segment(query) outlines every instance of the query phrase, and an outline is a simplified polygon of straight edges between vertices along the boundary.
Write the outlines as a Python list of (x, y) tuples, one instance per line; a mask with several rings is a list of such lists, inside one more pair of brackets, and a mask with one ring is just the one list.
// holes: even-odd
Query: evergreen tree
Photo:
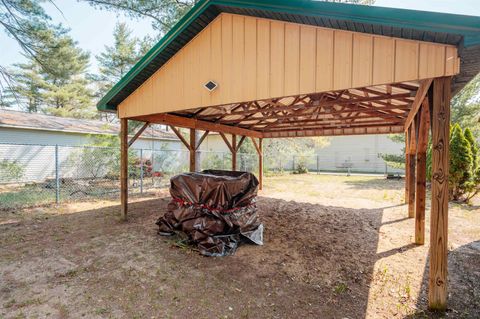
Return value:
[[(42, 77), (45, 84), (44, 95), (46, 112), (59, 115), (81, 117), (92, 117), (93, 105), (86, 75), (89, 62), (89, 54), (77, 47), (77, 43), (67, 33), (68, 31), (59, 26), (51, 40), (53, 45), (50, 49), (41, 52), (42, 60), (46, 61), (46, 67), (42, 68)], [(86, 112), (86, 114), (81, 113)]]
[[(141, 19), (145, 19), (146, 18), (151, 20), (153, 29), (157, 30), (160, 36), (162, 36), (171, 29), (180, 18), (184, 16), (199, 0), (185, 0), (181, 1), (177, 0), (154, 0), (150, 1), (140, 0), (82, 0), (97, 8), (117, 12), (121, 12), (132, 18)], [(374, 4), (376, 0), (332, 0), (335, 2), (341, 2), (357, 4), (370, 5)]]
[(471, 147), (462, 130), (458, 124), (455, 124), (451, 133), (450, 144), (450, 159), (449, 182), (452, 199), (457, 200), (468, 190), (468, 184), (471, 180), (472, 176), (472, 167), (473, 161)]
[(27, 63), (17, 64), (14, 65), (15, 69), (11, 73), (11, 78), (15, 80), (6, 88), (3, 95), (4, 99), (4, 106), (7, 107), (20, 106), (28, 112), (37, 112), (40, 110), (42, 102), (42, 92), (43, 82), (40, 73), (40, 67), (37, 62), (33, 60)]
[(196, 1), (197, 0), (187, 0), (183, 1), (173, 0), (157, 0), (153, 1), (135, 0), (83, 0), (96, 8), (117, 12), (121, 12), (132, 18), (139, 19), (150, 19), (152, 22), (152, 27), (157, 30), (160, 36), (164, 35), (184, 14), (189, 11)]
[[(68, 31), (60, 25), (49, 29), (44, 32), (44, 40), (50, 44), (36, 51), (36, 57), (26, 56), (29, 62), (15, 65), (10, 74), (12, 80), (5, 93), (5, 99), (9, 105), (19, 104), (31, 112), (41, 111), (47, 113), (62, 116), (92, 118), (97, 115), (92, 100), (92, 95), (86, 73), (89, 61), (89, 54), (77, 47), (77, 43), (68, 35)], [(42, 61), (41, 65), (38, 61)]]
[(96, 57), (99, 63), (99, 75), (96, 79), (99, 87), (97, 91), (97, 96), (100, 98), (131, 69), (138, 60), (148, 49), (146, 49), (149, 40), (139, 41), (138, 39), (131, 36), (132, 31), (128, 29), (125, 23), (118, 23), (113, 32), (114, 42), (113, 46), (105, 46), (105, 51)]
[(468, 126), (464, 131), (464, 135), (467, 141), (469, 142), (471, 150), (472, 156), (472, 171), (475, 172), (479, 169), (478, 155), (479, 149), (477, 143), (471, 130)]

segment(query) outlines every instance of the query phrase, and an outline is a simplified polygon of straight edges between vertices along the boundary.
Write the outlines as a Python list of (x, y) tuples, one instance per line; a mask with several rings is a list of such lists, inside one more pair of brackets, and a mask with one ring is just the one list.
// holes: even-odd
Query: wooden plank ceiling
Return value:
[(332, 135), (398, 133), (403, 132), (403, 126), (410, 110), (419, 86), (418, 82), (403, 82), (395, 84), (382, 85), (312, 94), (305, 94), (293, 96), (217, 106), (197, 108), (169, 113), (171, 115), (259, 132), (265, 137), (291, 137)]

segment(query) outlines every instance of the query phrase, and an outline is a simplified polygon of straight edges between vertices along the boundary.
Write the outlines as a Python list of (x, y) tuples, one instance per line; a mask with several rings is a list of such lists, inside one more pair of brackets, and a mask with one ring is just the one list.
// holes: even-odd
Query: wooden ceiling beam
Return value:
[[(396, 113), (396, 114), (392, 112), (388, 113), (379, 113), (381, 111), (389, 111), (396, 110), (403, 111), (407, 111), (411, 108), (407, 105), (399, 107), (400, 106), (393, 106), (377, 108), (376, 107), (368, 108), (361, 108), (357, 107), (353, 108), (346, 108), (341, 110), (328, 112), (319, 112), (317, 116), (328, 115), (339, 115), (351, 112), (355, 112), (369, 114), (374, 114), (378, 113), (383, 115), (406, 116), (405, 113)], [(311, 117), (313, 112), (309, 113), (291, 114), (290, 113), (279, 115), (273, 115), (262, 117), (255, 118), (251, 117), (246, 119), (224, 120), (218, 122), (222, 124), (236, 123), (243, 124), (242, 122), (258, 121), (260, 122), (269, 119), (289, 119), (293, 116), (300, 117)], [(259, 122), (255, 124), (260, 124)]]
[(217, 132), (221, 132), (230, 134), (241, 135), (260, 138), (262, 137), (262, 133), (234, 126), (213, 123), (196, 119), (173, 115), (167, 113), (163, 113), (159, 114), (155, 114), (143, 116), (133, 118), (131, 119), (154, 123), (162, 124), (180, 127), (197, 129), (206, 131)]
[(288, 105), (280, 104), (279, 106), (278, 102), (270, 104), (260, 110), (255, 109), (228, 113), (224, 114), (213, 114), (201, 117), (205, 120), (212, 118), (215, 118), (219, 116), (239, 116), (258, 113), (261, 111), (276, 110), (278, 111), (283, 110), (297, 109), (314, 106), (315, 107), (319, 106), (322, 107), (339, 105), (354, 105), (358, 103), (365, 102), (376, 102), (381, 103), (382, 100), (390, 99), (395, 100), (401, 100), (412, 97), (411, 93), (409, 91), (408, 93), (390, 94), (383, 94), (375, 96), (363, 97), (359, 96), (358, 98), (354, 99), (346, 99), (344, 98), (329, 100), (318, 102), (318, 100), (312, 100), (307, 103), (293, 104)]
[(284, 138), (303, 137), (326, 136), (349, 135), (355, 135), (378, 134), (386, 134), (399, 133), (403, 132), (403, 126), (399, 125), (381, 125), (383, 126), (367, 127), (346, 128), (324, 129), (316, 129), (297, 131), (290, 131), (268, 132), (264, 133), (264, 138)]
[[(377, 115), (375, 116), (351, 116), (332, 118), (325, 118), (315, 119), (291, 120), (283, 122), (280, 121), (267, 123), (268, 124), (283, 125), (290, 125), (310, 123), (314, 122), (316, 123), (339, 122), (344, 122), (348, 120), (369, 119), (379, 118), (388, 119), (398, 119), (403, 121), (404, 119), (400, 119), (395, 116), (387, 115)], [(262, 125), (266, 124), (259, 124), (245, 125), (252, 128)]]
[(268, 132), (283, 131), (300, 131), (308, 129), (320, 129), (339, 128), (362, 127), (369, 127), (379, 125), (402, 125), (402, 121), (390, 120), (377, 120), (375, 121), (367, 121), (348, 123), (342, 124), (342, 123), (334, 125), (306, 125), (287, 127), (281, 127), (273, 128), (266, 130), (262, 131), (264, 134)]

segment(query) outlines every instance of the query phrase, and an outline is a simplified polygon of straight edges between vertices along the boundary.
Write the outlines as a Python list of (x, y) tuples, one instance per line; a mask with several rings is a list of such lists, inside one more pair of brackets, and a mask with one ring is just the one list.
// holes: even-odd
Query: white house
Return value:
[[(86, 169), (72, 163), (74, 155), (80, 153), (86, 145), (93, 145), (93, 137), (100, 135), (118, 135), (119, 129), (118, 125), (95, 120), (91, 120), (60, 117), (36, 113), (29, 113), (7, 110), (0, 110), (0, 163), (4, 168), (0, 172), (5, 176), (0, 176), (0, 182), (10, 182), (5, 167), (9, 165), (18, 165), (22, 167), (22, 182), (37, 181), (55, 177), (56, 168), (60, 169), (63, 177), (80, 177)], [(142, 157), (149, 157), (152, 149), (176, 152), (182, 148), (180, 141), (173, 133), (151, 127), (146, 130), (138, 140), (131, 147), (136, 150), (145, 149)]]
[[(28, 113), (24, 112), (0, 109), (0, 143), (5, 144), (25, 144), (48, 145), (77, 146), (92, 145), (92, 136), (99, 135), (119, 135), (119, 125), (96, 120), (92, 120), (61, 117), (37, 113)], [(133, 145), (134, 148), (158, 149), (167, 147), (169, 149), (178, 149), (181, 147), (180, 142), (174, 133), (163, 130), (148, 128)]]
[[(317, 167), (321, 171), (346, 171), (349, 169), (353, 172), (378, 173), (385, 173), (385, 164), (380, 154), (403, 154), (403, 144), (393, 142), (388, 135), (353, 135), (351, 136), (334, 136), (328, 138), (328, 144), (321, 148), (317, 148), (314, 155), (303, 158), (291, 156), (293, 157), (281, 163), (279, 159), (275, 164), (273, 159), (266, 158), (271, 169), (281, 166), (287, 170), (292, 169), (294, 165), (303, 160), (311, 171), (316, 171)], [(216, 134), (211, 134), (202, 145), (201, 150), (213, 152), (228, 152), (228, 149), (220, 135)], [(388, 167), (388, 172), (400, 172), (402, 171)]]

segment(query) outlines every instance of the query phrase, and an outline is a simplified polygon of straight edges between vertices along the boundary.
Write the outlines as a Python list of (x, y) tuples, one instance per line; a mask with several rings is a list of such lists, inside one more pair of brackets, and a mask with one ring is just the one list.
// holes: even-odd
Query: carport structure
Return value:
[[(251, 138), (259, 154), (259, 180), (262, 180), (262, 139), (270, 138), (401, 133), (406, 133), (406, 196), (409, 217), (415, 218), (415, 243), (424, 244), (427, 138), (431, 129), (433, 174), (431, 214), (429, 304), (432, 309), (445, 309), (447, 296), (448, 187), (450, 103), (451, 96), (480, 71), (480, 19), (475, 17), (302, 0), (204, 0), (198, 2), (133, 68), (98, 104), (99, 111), (117, 112), (121, 125), (121, 207), (123, 219), (127, 216), (128, 148), (150, 123), (169, 124), (190, 152), (190, 170), (195, 171), (196, 150), (209, 132), (219, 132), (232, 153), (232, 170), (236, 169), (236, 153), (245, 138)], [(128, 120), (144, 121), (145, 125), (128, 142)], [(176, 127), (191, 129), (188, 141)], [(205, 131), (197, 141), (197, 130)]]

